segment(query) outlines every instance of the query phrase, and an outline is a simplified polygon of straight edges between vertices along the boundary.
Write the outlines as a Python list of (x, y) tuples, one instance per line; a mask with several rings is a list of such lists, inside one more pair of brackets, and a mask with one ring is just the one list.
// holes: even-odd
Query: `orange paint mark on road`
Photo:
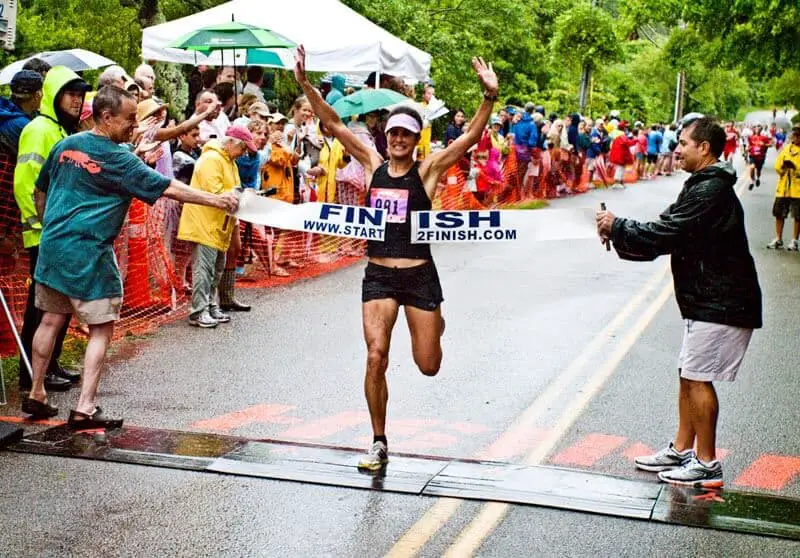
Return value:
[(255, 423), (278, 424), (292, 424), (303, 421), (296, 417), (284, 416), (284, 414), (295, 409), (295, 406), (275, 404), (263, 404), (250, 407), (246, 409), (193, 423), (190, 427), (198, 429), (225, 432), (230, 431), (240, 427)]
[(361, 411), (346, 411), (337, 414), (310, 421), (281, 433), (279, 438), (288, 439), (313, 440), (319, 440), (338, 433), (344, 430), (350, 429), (363, 424), (369, 424), (369, 416), (367, 412)]
[(716, 448), (715, 453), (717, 461), (718, 460), (724, 460), (730, 453), (730, 451), (726, 449), (722, 448)]
[(641, 443), (634, 443), (624, 450), (624, 455), (629, 461), (633, 461), (637, 457), (650, 455), (656, 452), (653, 449), (646, 445)]
[(564, 450), (552, 458), (550, 462), (561, 465), (573, 465), (589, 467), (593, 465), (601, 459), (614, 451), (627, 441), (628, 438), (597, 433), (588, 435), (570, 447)]
[(492, 461), (500, 461), (509, 460), (527, 453), (539, 445), (546, 437), (550, 431), (545, 429), (532, 427), (518, 426), (506, 431), (494, 442), (476, 454), (477, 459)]
[(761, 456), (744, 471), (733, 483), (738, 486), (768, 490), (780, 490), (790, 483), (800, 472), (800, 457), (766, 454)]
[(66, 421), (60, 420), (31, 420), (23, 417), (7, 416), (0, 417), (0, 421), (4, 422), (24, 424), (38, 425), (47, 426), (61, 426), (67, 423)]

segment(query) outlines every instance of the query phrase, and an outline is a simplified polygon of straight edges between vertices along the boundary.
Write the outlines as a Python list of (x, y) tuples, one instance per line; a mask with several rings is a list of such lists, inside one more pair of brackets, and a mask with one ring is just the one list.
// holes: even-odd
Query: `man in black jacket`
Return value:
[(684, 124), (675, 153), (683, 162), (683, 168), (691, 173), (676, 201), (656, 221), (645, 223), (616, 217), (606, 210), (597, 213), (598, 232), (603, 241), (611, 241), (621, 259), (649, 262), (661, 255), (670, 254), (676, 299), (685, 322), (683, 342), (679, 358), (679, 422), (676, 437), (668, 447), (653, 455), (636, 458), (636, 467), (657, 473), (661, 481), (692, 486), (719, 487), (723, 484), (722, 468), (715, 454), (718, 401), (712, 381), (733, 381), (746, 351), (753, 329), (762, 327), (761, 292), (753, 259), (750, 253), (745, 230), (743, 209), (734, 190), (736, 175), (732, 168), (719, 161), (726, 139), (724, 130), (710, 118), (698, 118)]

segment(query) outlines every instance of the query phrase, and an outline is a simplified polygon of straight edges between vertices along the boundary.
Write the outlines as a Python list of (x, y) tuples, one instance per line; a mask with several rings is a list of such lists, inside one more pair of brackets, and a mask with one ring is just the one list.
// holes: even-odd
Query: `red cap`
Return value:
[(251, 152), (257, 152), (258, 149), (254, 142), (254, 139), (249, 129), (243, 126), (238, 125), (229, 127), (225, 135), (243, 141)]

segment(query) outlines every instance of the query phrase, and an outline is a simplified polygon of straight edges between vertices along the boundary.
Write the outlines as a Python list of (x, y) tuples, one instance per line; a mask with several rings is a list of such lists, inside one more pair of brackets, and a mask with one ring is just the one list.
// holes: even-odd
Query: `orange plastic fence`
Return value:
[[(116, 329), (117, 335), (151, 333), (163, 323), (184, 317), (187, 313), (190, 291), (190, 246), (176, 239), (180, 208), (176, 201), (161, 199), (152, 208), (137, 200), (131, 205), (126, 226), (114, 246), (122, 274), (125, 294), (122, 318)], [(273, 229), (263, 226), (240, 223), (241, 250), (237, 258), (238, 277), (237, 287), (271, 287), (327, 273), (358, 261), (364, 254), (365, 242), (330, 236)], [(443, 178), (433, 203), (435, 209), (481, 209), (489, 207), (508, 207), (524, 201), (585, 192), (589, 182), (588, 172), (579, 158), (558, 150), (553, 153), (534, 153), (533, 162), (538, 168), (519, 170), (513, 149), (502, 166), (504, 181), (482, 196), (468, 190), (469, 161), (451, 168)], [(13, 198), (11, 182), (0, 158), (0, 285), (11, 308), (17, 327), (21, 327), (29, 279), (27, 255), (21, 247), (19, 217)], [(363, 203), (363, 192), (343, 183), (337, 186), (336, 201), (353, 205)], [(16, 349), (6, 318), (0, 315), (0, 356), (15, 353)]]

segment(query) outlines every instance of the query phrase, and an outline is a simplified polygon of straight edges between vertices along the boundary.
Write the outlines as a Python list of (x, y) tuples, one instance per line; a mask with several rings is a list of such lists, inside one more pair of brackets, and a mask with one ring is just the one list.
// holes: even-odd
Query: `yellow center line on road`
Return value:
[[(603, 387), (620, 363), (652, 321), (672, 294), (673, 286), (670, 281), (662, 290), (657, 299), (653, 301), (618, 345), (603, 366), (591, 376), (584, 387), (571, 402), (568, 408), (563, 412), (554, 428), (549, 431), (545, 440), (526, 456), (524, 463), (528, 465), (538, 465), (546, 458), (583, 412), (594, 397)], [(484, 505), (476, 516), (460, 534), (445, 554), (445, 558), (472, 556), (506, 516), (510, 508), (510, 504), (493, 502)]]
[[(654, 290), (661, 284), (670, 266), (666, 262), (651, 277), (643, 287), (590, 342), (570, 364), (536, 399), (498, 439), (530, 432), (542, 415), (547, 412), (564, 390), (588, 363), (609, 341), (613, 340), (616, 333)], [(392, 558), (406, 558), (415, 556), (430, 539), (446, 524), (464, 502), (464, 500), (452, 498), (440, 498), (395, 544), (385, 556)]]

